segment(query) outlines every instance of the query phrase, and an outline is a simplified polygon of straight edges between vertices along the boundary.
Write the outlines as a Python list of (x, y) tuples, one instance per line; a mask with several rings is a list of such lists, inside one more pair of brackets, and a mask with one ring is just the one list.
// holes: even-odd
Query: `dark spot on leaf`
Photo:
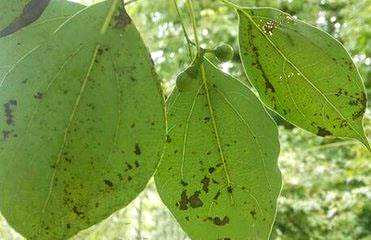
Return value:
[(135, 167), (138, 168), (140, 167), (140, 163), (137, 161), (135, 161)]
[(254, 209), (250, 211), (251, 216), (255, 219), (256, 218), (256, 214), (257, 214), (255, 209)]
[(104, 52), (103, 48), (98, 48), (97, 54), (100, 55), (102, 55)]
[(317, 129), (318, 129), (317, 135), (320, 136), (322, 136), (323, 137), (332, 135), (332, 133), (328, 130), (325, 128), (319, 127), (318, 125)]
[(6, 123), (9, 125), (14, 125), (14, 120), (13, 111), (14, 109), (17, 105), (17, 101), (15, 100), (11, 100), (4, 104), (5, 113), (6, 121)]
[(108, 180), (104, 180), (104, 182), (107, 186), (112, 188), (113, 187), (113, 183), (112, 182)]
[(127, 162), (125, 162), (126, 166), (127, 166), (127, 170), (132, 170), (133, 168), (133, 166)]
[(180, 210), (187, 210), (188, 208), (188, 199), (186, 190), (184, 190), (181, 194), (181, 196), (180, 200), (177, 204), (177, 206), (178, 206)]
[(266, 87), (266, 91), (271, 91), (269, 92), (275, 93), (276, 91), (273, 85), (270, 81), (263, 67), (260, 62), (260, 56), (258, 50), (255, 46), (253, 40), (254, 36), (252, 30), (252, 26), (249, 26), (249, 30), (251, 37), (250, 39), (249, 37), (249, 43), (252, 47), (252, 49), (251, 49), (253, 53), (255, 58), (255, 62), (254, 64), (258, 70), (260, 70), (261, 73)]
[(230, 220), (229, 221), (229, 217), (225, 216), (225, 218), (224, 216), (222, 220), (220, 217), (209, 217), (204, 221), (208, 220), (212, 222), (214, 222), (212, 223), (218, 226), (224, 226), (228, 224)]
[(215, 217), (213, 220), (213, 222), (214, 224), (219, 226), (223, 226), (229, 223), (229, 218), (226, 216), (222, 219), (218, 217)]
[(277, 22), (274, 20), (270, 20), (268, 21), (264, 24), (263, 29), (266, 34), (271, 35), (273, 34), (273, 30), (276, 29), (277, 25)]
[(126, 26), (132, 22), (131, 18), (129, 16), (126, 11), (125, 7), (123, 6), (121, 6), (118, 14), (115, 18), (115, 26), (116, 28), (120, 28), (122, 29), (126, 27)]
[(215, 170), (215, 168), (214, 167), (210, 167), (208, 170), (211, 175)]
[(139, 145), (137, 142), (135, 145), (135, 151), (134, 152), (136, 155), (140, 155), (141, 154), (141, 150)]
[(199, 191), (196, 191), (189, 199), (190, 206), (193, 208), (203, 207), (201, 206), (203, 206), (203, 202), (202, 201), (199, 197), (200, 193)]
[(203, 184), (202, 188), (207, 194), (209, 190), (210, 181), (210, 178), (209, 178), (205, 176), (201, 181), (202, 185)]
[(221, 192), (219, 189), (218, 191), (214, 197), (213, 199), (215, 200), (219, 200), (218, 199), (220, 196)]
[(230, 194), (231, 192), (232, 194), (233, 190), (232, 186), (228, 186), (227, 190)]
[(43, 93), (39, 92), (38, 91), (35, 95), (34, 93), (34, 98), (39, 100), (43, 99), (44, 96)]
[(3, 139), (4, 141), (9, 139), (10, 138), (10, 134), (11, 132), (7, 130), (3, 130), (2, 132), (3, 136)]
[(188, 183), (183, 180), (180, 181), (182, 182), (180, 182), (182, 186), (185, 186), (183, 187), (188, 186)]
[(76, 206), (73, 206), (72, 211), (73, 209), (73, 211), (76, 215), (81, 216), (83, 215), (83, 212), (79, 210)]

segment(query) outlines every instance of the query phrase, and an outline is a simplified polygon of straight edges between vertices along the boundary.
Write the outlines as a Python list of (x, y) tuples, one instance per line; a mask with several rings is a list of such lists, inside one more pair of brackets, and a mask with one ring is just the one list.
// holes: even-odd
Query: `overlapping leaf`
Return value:
[(239, 38), (241, 55), (246, 72), (252, 83), (258, 91), (262, 100), (269, 106), (289, 121), (302, 128), (321, 136), (330, 136), (352, 138), (359, 139), (364, 145), (369, 146), (363, 130), (362, 121), (367, 102), (363, 82), (351, 58), (342, 45), (328, 34), (318, 29), (298, 20), (287, 14), (275, 9), (267, 8), (239, 8), (238, 13), (240, 21), (239, 26)]
[(156, 185), (162, 199), (174, 215), (187, 234), (193, 239), (211, 240), (220, 239), (231, 239), (235, 240), (250, 239), (268, 239), (275, 216), (276, 208), (276, 202), (281, 186), (281, 177), (277, 165), (279, 146), (277, 134), (277, 128), (255, 95), (245, 86), (237, 80), (223, 73), (206, 60), (201, 63), (197, 62), (178, 77), (177, 87), (168, 101), (168, 135), (165, 153), (155, 177)]
[(41, 15), (50, 2), (50, 0), (17, 0), (11, 1), (5, 0), (1, 0), (0, 3), (1, 14), (0, 21), (0, 37), (8, 35), (15, 32), (37, 20)]
[[(161, 96), (158, 87), (158, 81), (148, 52), (131, 20), (122, 7), (119, 11), (112, 11), (111, 5), (120, 1), (109, 1), (87, 8), (75, 7), (66, 2), (56, 1), (46, 13), (76, 9), (73, 15), (66, 19), (54, 19), (55, 15), (43, 17), (45, 21), (38, 21), (32, 25), (38, 31), (23, 31), (0, 39), (0, 64), (6, 68), (0, 79), (0, 99), (2, 110), (0, 121), (1, 138), (0, 143), (0, 205), (2, 213), (13, 227), (28, 239), (66, 239), (81, 230), (99, 222), (134, 199), (145, 186), (156, 166), (162, 149), (163, 130), (163, 112)], [(47, 41), (41, 36), (34, 41), (34, 36), (38, 33), (45, 37), (51, 35)], [(18, 60), (13, 59), (19, 50), (22, 54)], [(57, 28), (56, 21), (64, 20)]]

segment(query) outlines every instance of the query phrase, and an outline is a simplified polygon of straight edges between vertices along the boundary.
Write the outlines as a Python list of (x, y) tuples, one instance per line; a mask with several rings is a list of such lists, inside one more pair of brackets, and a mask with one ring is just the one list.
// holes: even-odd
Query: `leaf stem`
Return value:
[(196, 20), (195, 16), (194, 11), (192, 0), (187, 0), (186, 4), (187, 4), (188, 11), (191, 18), (192, 24), (192, 26), (194, 34), (195, 43), (197, 48), (197, 52), (199, 52), (200, 48), (200, 46), (197, 33)]
[(192, 47), (192, 41), (191, 41), (187, 32), (181, 15), (176, 0), (172, 0), (172, 1), (174, 5), (179, 19), (181, 24), (182, 30), (186, 39), (188, 48), (189, 56), (191, 60), (193, 58)]
[(100, 31), (101, 34), (105, 34), (108, 28), (114, 14), (114, 13), (117, 8), (119, 1), (120, 0), (113, 0), (111, 7), (109, 10), (109, 11), (102, 27)]
[(240, 7), (236, 4), (228, 0), (219, 0), (219, 1), (228, 6), (234, 8), (238, 8)]

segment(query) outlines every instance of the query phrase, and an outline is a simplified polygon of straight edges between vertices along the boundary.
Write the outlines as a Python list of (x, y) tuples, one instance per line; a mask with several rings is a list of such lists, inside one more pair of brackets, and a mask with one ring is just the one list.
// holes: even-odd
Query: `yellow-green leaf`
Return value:
[[(159, 89), (159, 82), (154, 70), (148, 51), (130, 18), (122, 7), (115, 6), (121, 1), (108, 1), (89, 7), (81, 8), (63, 1), (55, 0), (41, 20), (19, 32), (0, 39), (0, 66), (7, 68), (0, 77), (0, 99), (2, 111), (0, 118), (0, 206), (1, 212), (15, 229), (29, 240), (67, 239), (81, 230), (94, 225), (131, 202), (144, 187), (156, 168), (162, 149), (164, 129), (162, 98)], [(56, 26), (55, 21), (62, 20), (54, 18), (56, 12), (63, 13), (63, 20)], [(70, 17), (64, 18), (64, 10), (68, 11), (76, 9)], [(21, 52), (18, 60), (13, 58)], [(34, 37), (38, 33), (43, 37)]]
[(248, 77), (259, 93), (263, 102), (293, 124), (320, 136), (331, 136), (357, 139), (367, 146), (369, 145), (362, 126), (362, 121), (367, 101), (363, 82), (359, 73), (351, 58), (342, 45), (328, 34), (289, 15), (276, 9), (266, 8), (239, 8), (238, 12), (239, 18), (239, 37), (241, 57)]
[[(215, 68), (210, 62), (204, 59), (202, 63), (195, 61), (192, 67), (195, 79), (189, 83), (196, 85), (186, 91), (176, 88), (168, 101), (168, 135), (165, 153), (155, 177), (157, 189), (163, 201), (173, 214), (187, 234), (194, 240), (205, 240), (228, 239), (238, 240), (253, 239), (268, 239), (275, 218), (276, 208), (276, 201), (281, 188), (281, 176), (277, 164), (277, 159), (279, 152), (279, 146), (276, 126), (260, 102), (252, 92), (239, 81)], [(187, 78), (191, 76), (187, 70), (177, 78), (182, 80), (185, 73)]]

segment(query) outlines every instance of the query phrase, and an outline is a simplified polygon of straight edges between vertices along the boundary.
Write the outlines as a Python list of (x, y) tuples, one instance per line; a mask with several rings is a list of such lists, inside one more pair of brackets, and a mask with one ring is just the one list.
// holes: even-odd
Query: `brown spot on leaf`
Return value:
[(3, 138), (4, 141), (8, 140), (10, 138), (10, 134), (11, 132), (7, 130), (3, 130), (2, 132)]
[(188, 183), (183, 180), (180, 181), (182, 182), (180, 182), (182, 186), (188, 186)]
[(139, 168), (140, 167), (140, 163), (138, 161), (134, 161), (136, 162), (134, 163), (136, 168)]
[(132, 21), (126, 10), (124, 6), (121, 6), (118, 14), (115, 18), (115, 27), (118, 28), (122, 29), (126, 27), (126, 26), (132, 22)]
[(192, 196), (188, 197), (187, 195), (187, 191), (185, 190), (181, 193), (181, 197), (180, 199), (176, 204), (177, 207), (181, 210), (187, 210), (189, 207), (196, 208), (204, 206), (202, 201), (199, 197), (200, 193), (199, 191), (196, 191)]
[(17, 101), (15, 100), (11, 100), (4, 104), (4, 108), (6, 120), (6, 123), (9, 125), (14, 125), (14, 120), (13, 111), (14, 109), (17, 105)]
[(199, 197), (200, 192), (198, 191), (196, 191), (189, 199), (190, 206), (193, 208), (203, 207), (201, 206), (203, 206), (203, 202), (202, 201)]
[(139, 145), (137, 142), (135, 145), (135, 151), (134, 152), (136, 155), (140, 155), (141, 154), (141, 150)]
[(40, 100), (42, 100), (44, 96), (43, 93), (39, 92), (38, 91), (35, 95), (34, 93), (34, 98)]
[(216, 217), (213, 219), (213, 223), (218, 226), (224, 226), (229, 223), (229, 218), (226, 216), (222, 219), (218, 217)]
[(126, 162), (125, 163), (127, 167), (127, 170), (132, 170), (133, 168), (133, 167), (130, 163)]
[(327, 136), (331, 136), (332, 134), (330, 131), (325, 128), (321, 127), (318, 126), (317, 128), (318, 130), (317, 135), (320, 136), (324, 137)]
[(255, 219), (256, 218), (256, 214), (257, 214), (255, 209), (254, 209), (250, 211), (251, 216)]
[(208, 220), (212, 222), (214, 224), (218, 226), (224, 226), (228, 224), (230, 220), (229, 221), (229, 217), (225, 216), (225, 218), (224, 216), (222, 220), (220, 217), (209, 217), (204, 221)]
[(201, 181), (202, 185), (203, 184), (202, 188), (207, 194), (209, 190), (210, 181), (210, 178), (209, 178), (205, 176)]
[(275, 30), (277, 26), (277, 22), (274, 20), (270, 20), (266, 22), (263, 27), (263, 31), (270, 36), (273, 35), (273, 31)]
[(181, 194), (181, 196), (180, 200), (177, 204), (177, 206), (178, 206), (180, 210), (187, 210), (188, 208), (188, 199), (186, 190), (184, 190)]
[(108, 180), (104, 180), (104, 182), (108, 187), (112, 188), (113, 187), (113, 183), (112, 182)]
[(75, 206), (74, 205), (72, 209), (75, 214), (79, 216), (82, 216), (84, 213), (81, 211)]
[(217, 199), (218, 201), (219, 196), (220, 198), (221, 192), (219, 189), (218, 191), (214, 197), (213, 199), (216, 201)]

